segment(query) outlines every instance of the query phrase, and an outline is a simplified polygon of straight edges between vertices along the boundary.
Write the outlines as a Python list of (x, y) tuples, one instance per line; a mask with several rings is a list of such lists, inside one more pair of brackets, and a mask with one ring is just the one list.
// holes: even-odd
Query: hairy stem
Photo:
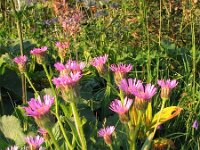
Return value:
[(29, 77), (27, 73), (28, 72), (24, 72), (24, 74), (31, 87), (34, 91), (37, 97), (38, 95), (39, 97), (39, 94), (37, 90), (36, 90)]
[(75, 124), (79, 138), (82, 146), (82, 150), (87, 150), (86, 140), (85, 137), (82, 126), (79, 114), (78, 115), (78, 111), (75, 103), (73, 102), (72, 101), (71, 106), (74, 118)]
[(71, 150), (72, 148), (72, 147), (68, 139), (65, 131), (59, 116), (58, 107), (58, 100), (56, 92), (52, 83), (51, 76), (49, 73), (45, 64), (43, 64), (43, 67), (47, 77), (52, 90), (53, 90), (53, 93), (55, 97), (55, 111), (56, 117), (58, 121), (59, 125), (61, 129), (61, 131), (67, 144), (69, 149)]

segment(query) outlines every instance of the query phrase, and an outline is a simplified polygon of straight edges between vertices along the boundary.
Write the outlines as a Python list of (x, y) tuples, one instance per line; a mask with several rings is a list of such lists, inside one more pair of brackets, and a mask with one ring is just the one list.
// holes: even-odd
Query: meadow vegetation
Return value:
[(146, 150), (150, 149), (157, 150), (165, 149), (192, 150), (200, 150), (200, 138), (198, 124), (200, 120), (200, 37), (200, 2), (196, 0), (161, 0), (157, 1), (149, 0), (75, 0), (1, 0), (0, 5), (0, 138), (0, 149), (12, 150), (25, 149), (36, 150), (40, 149), (61, 150), (85, 149), (92, 150), (98, 149), (129, 150)]

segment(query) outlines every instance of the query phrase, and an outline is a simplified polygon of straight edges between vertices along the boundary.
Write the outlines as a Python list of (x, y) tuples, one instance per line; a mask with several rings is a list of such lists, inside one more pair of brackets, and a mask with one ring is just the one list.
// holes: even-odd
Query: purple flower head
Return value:
[(122, 102), (120, 100), (116, 99), (113, 101), (111, 103), (109, 108), (113, 111), (119, 114), (119, 115), (123, 115), (129, 111), (129, 109), (131, 106), (133, 102), (133, 100), (126, 97), (124, 100), (124, 104), (122, 104)]
[(157, 88), (155, 88), (155, 86), (150, 84), (146, 84), (145, 88), (143, 85), (137, 87), (136, 89), (132, 90), (132, 91), (135, 96), (140, 98), (141, 99), (147, 100), (147, 101), (151, 99), (156, 93)]
[(50, 95), (46, 95), (43, 97), (44, 101), (45, 102), (42, 102), (40, 97), (38, 97), (38, 99), (31, 98), (31, 99), (28, 103), (29, 106), (28, 107), (24, 107), (25, 110), (27, 115), (30, 116), (34, 117), (35, 118), (39, 118), (44, 115), (48, 113), (51, 107), (54, 102), (54, 97), (48, 96)]
[(115, 65), (117, 64), (112, 64), (110, 67), (111, 70), (116, 73), (125, 74), (131, 71), (133, 66), (131, 64), (127, 65), (125, 64), (121, 64)]
[(71, 70), (73, 73), (77, 72), (81, 72), (84, 68), (85, 67), (85, 63), (83, 62), (78, 63), (77, 61), (69, 60), (68, 61), (65, 66), (67, 70)]
[(43, 64), (45, 63), (45, 55), (47, 50), (47, 46), (43, 46), (45, 47), (38, 48), (34, 48), (34, 49), (30, 51), (30, 55), (31, 54), (36, 56), (36, 61), (37, 63), (42, 65)]
[(114, 72), (114, 76), (116, 84), (119, 85), (121, 80), (125, 77), (126, 74), (132, 70), (132, 65), (131, 64), (127, 65), (125, 64), (121, 64), (115, 65), (117, 64), (112, 64), (110, 67), (110, 69)]
[(34, 48), (34, 49), (30, 51), (30, 54), (37, 55), (44, 55), (45, 54), (47, 50), (47, 46), (43, 46), (45, 47), (38, 48)]
[(95, 69), (97, 69), (99, 73), (103, 73), (105, 71), (105, 67), (104, 66), (108, 58), (108, 55), (106, 54), (103, 56), (101, 56), (93, 58), (92, 62), (91, 60), (91, 65), (95, 67), (97, 68)]
[(53, 81), (52, 79), (54, 86), (55, 84), (57, 89), (58, 88), (64, 89), (73, 86), (78, 82), (81, 77), (82, 77), (81, 72), (72, 73), (72, 71), (69, 75), (65, 75), (57, 77), (58, 78), (53, 78)]
[(135, 96), (135, 105), (137, 109), (142, 110), (146, 110), (147, 106), (147, 104), (156, 93), (157, 89), (156, 87), (155, 89), (155, 86), (150, 84), (146, 84), (145, 88), (141, 83), (141, 85), (134, 89), (132, 92)]
[(158, 84), (163, 88), (167, 88), (172, 89), (177, 86), (178, 82), (176, 80), (172, 80), (168, 79), (169, 80), (164, 81), (166, 80), (158, 80)]
[(103, 137), (106, 144), (111, 144), (112, 142), (111, 137), (114, 131), (115, 131), (115, 127), (113, 126), (109, 126), (105, 128), (101, 128), (98, 132), (98, 136), (100, 137)]
[(25, 138), (25, 141), (29, 144), (30, 148), (31, 149), (35, 149), (33, 150), (39, 149), (39, 148), (42, 144), (44, 141), (44, 139), (38, 135), (35, 137), (30, 136)]
[(66, 68), (66, 66), (62, 63), (58, 62), (54, 64), (54, 67), (57, 68), (55, 69), (59, 71), (61, 76), (63, 75), (70, 74), (68, 73), (72, 70)]
[(6, 150), (18, 150), (18, 147), (16, 146), (10, 146), (12, 147), (7, 147)]
[(61, 72), (62, 71), (66, 69), (64, 64), (63, 64), (59, 62), (58, 62), (54, 64), (54, 66), (56, 69), (57, 70)]
[(123, 90), (126, 94), (126, 95), (133, 94), (133, 90), (134, 91), (138, 88), (143, 86), (141, 80), (140, 80), (129, 78), (128, 81), (126, 79), (122, 79), (119, 86), (119, 89)]
[(23, 55), (22, 56), (16, 57), (12, 60), (19, 65), (24, 65), (27, 61), (27, 56)]
[(75, 73), (79, 72), (81, 73), (85, 66), (85, 63), (83, 62), (78, 63), (77, 61), (68, 60), (68, 61), (65, 65), (59, 62), (58, 61), (55, 65), (54, 63), (54, 68), (55, 66), (56, 70), (60, 71), (61, 76), (62, 75), (66, 75), (70, 73), (71, 71), (73, 74), (77, 74)]
[(161, 98), (164, 99), (169, 99), (170, 94), (172, 89), (177, 86), (178, 82), (176, 80), (172, 80), (168, 79), (169, 80), (158, 80), (158, 85), (162, 86), (161, 87)]
[(119, 114), (119, 118), (122, 123), (127, 123), (129, 120), (129, 118), (126, 114), (129, 110), (133, 102), (133, 100), (126, 97), (124, 100), (123, 104), (120, 100), (116, 99), (113, 101), (111, 103), (109, 108), (113, 111)]
[(196, 119), (193, 123), (192, 127), (197, 130), (198, 128), (198, 121)]
[(24, 72), (26, 68), (25, 69), (25, 65), (26, 63), (28, 58), (26, 57), (28, 56), (23, 55), (22, 56), (16, 57), (12, 60), (16, 63), (17, 63), (18, 67), (20, 71), (20, 72)]

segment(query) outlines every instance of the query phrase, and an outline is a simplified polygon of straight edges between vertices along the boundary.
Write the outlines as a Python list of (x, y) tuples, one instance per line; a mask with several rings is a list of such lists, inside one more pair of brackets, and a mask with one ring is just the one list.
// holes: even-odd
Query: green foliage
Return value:
[(25, 137), (24, 132), (23, 134), (23, 130), (20, 124), (20, 122), (16, 117), (12, 116), (2, 116), (0, 119), (0, 130), (7, 139), (13, 140), (15, 144), (19, 146), (23, 146), (25, 143), (24, 139)]
[[(77, 104), (81, 118), (81, 125), (84, 129), (86, 134), (89, 149), (105, 149), (106, 146), (101, 138), (97, 138), (97, 130), (104, 125), (116, 125), (118, 130), (114, 138), (114, 149), (121, 147), (128, 150), (128, 138), (126, 134), (126, 130), (119, 121), (118, 116), (109, 111), (108, 104), (118, 96), (118, 92), (112, 74), (108, 86), (108, 80), (101, 77), (93, 67), (89, 67), (91, 59), (96, 56), (107, 54), (109, 55), (108, 65), (121, 62), (134, 65), (133, 70), (129, 73), (127, 77), (136, 78), (148, 83), (156, 83), (158, 79), (177, 79), (179, 83), (176, 91), (171, 93), (171, 99), (167, 102), (167, 106), (174, 105), (173, 109), (167, 107), (165, 112), (161, 117), (160, 124), (163, 124), (164, 129), (155, 136), (173, 139), (177, 149), (195, 149), (194, 144), (199, 142), (197, 131), (192, 128), (192, 122), (200, 117), (200, 104), (199, 100), (200, 94), (200, 72), (199, 29), (199, 4), (192, 1), (174, 1), (173, 3), (169, 1), (133, 1), (129, 0), (125, 1), (119, 0), (114, 1), (108, 0), (102, 1), (67, 1), (71, 9), (79, 8), (84, 15), (81, 25), (81, 31), (74, 36), (69, 36), (62, 28), (62, 20), (63, 14), (59, 15), (53, 10), (54, 6), (51, 1), (43, 2), (38, 2), (34, 4), (22, 3), (21, 10), (15, 13), (9, 1), (4, 1), (1, 6), (0, 11), (0, 44), (0, 101), (6, 113), (15, 110), (15, 116), (19, 117), (21, 122), (25, 121), (23, 111), (6, 103), (10, 99), (14, 99), (14, 102), (20, 103), (21, 95), (21, 84), (16, 64), (13, 63), (12, 58), (20, 54), (20, 48), (16, 20), (19, 19), (21, 23), (23, 40), (24, 52), (29, 58), (27, 65), (27, 72), (35, 86), (41, 95), (47, 94), (54, 95), (54, 90), (49, 88), (49, 83), (42, 67), (36, 63), (34, 59), (30, 55), (30, 50), (34, 47), (48, 46), (48, 52), (47, 63), (49, 71), (52, 76), (56, 76), (59, 73), (53, 69), (53, 66), (59, 59), (55, 45), (55, 41), (71, 41), (70, 48), (65, 60), (71, 58), (86, 61), (86, 67), (82, 74), (84, 74), (79, 84), (80, 97)], [(60, 119), (65, 128), (67, 135), (72, 142), (73, 148), (77, 147), (81, 147), (77, 131), (75, 125), (71, 108), (69, 104), (64, 103), (58, 90), (56, 93), (58, 97)], [(53, 134), (63, 150), (67, 147), (58, 123), (54, 123)], [(146, 141), (142, 138), (138, 140), (139, 147), (144, 143), (143, 147), (150, 147), (153, 136), (149, 134)], [(152, 100), (153, 114), (159, 111), (160, 105), (159, 95)], [(177, 104), (177, 108), (183, 108), (181, 115), (174, 120), (166, 121), (171, 117), (178, 111), (174, 108)], [(36, 131), (36, 124), (28, 120), (29, 125), (28, 130), (32, 132)], [(3, 139), (0, 136), (0, 148), (4, 148), (10, 144)], [(28, 99), (34, 95), (33, 91), (27, 82)], [(154, 128), (159, 112), (154, 117), (151, 123)], [(76, 50), (79, 56), (76, 58)], [(7, 93), (11, 94), (11, 97), (7, 96)], [(54, 106), (52, 112), (56, 111)]]

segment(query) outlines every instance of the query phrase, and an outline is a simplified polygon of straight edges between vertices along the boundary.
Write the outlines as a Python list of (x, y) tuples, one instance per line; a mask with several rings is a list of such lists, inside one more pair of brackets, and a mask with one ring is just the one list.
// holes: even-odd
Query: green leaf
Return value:
[(141, 150), (149, 150), (151, 146), (151, 143), (154, 137), (154, 133), (152, 132), (147, 138), (145, 141), (145, 142), (142, 147)]
[(12, 116), (2, 116), (0, 119), (0, 129), (2, 133), (3, 133), (5, 137), (14, 141), (17, 146), (22, 146), (26, 143), (25, 142), (24, 140), (25, 136), (23, 132), (23, 130), (20, 125), (20, 122), (16, 117)]
[(58, 122), (53, 126), (52, 131), (54, 136), (56, 140), (62, 139), (61, 138), (62, 136), (61, 135), (60, 128)]

